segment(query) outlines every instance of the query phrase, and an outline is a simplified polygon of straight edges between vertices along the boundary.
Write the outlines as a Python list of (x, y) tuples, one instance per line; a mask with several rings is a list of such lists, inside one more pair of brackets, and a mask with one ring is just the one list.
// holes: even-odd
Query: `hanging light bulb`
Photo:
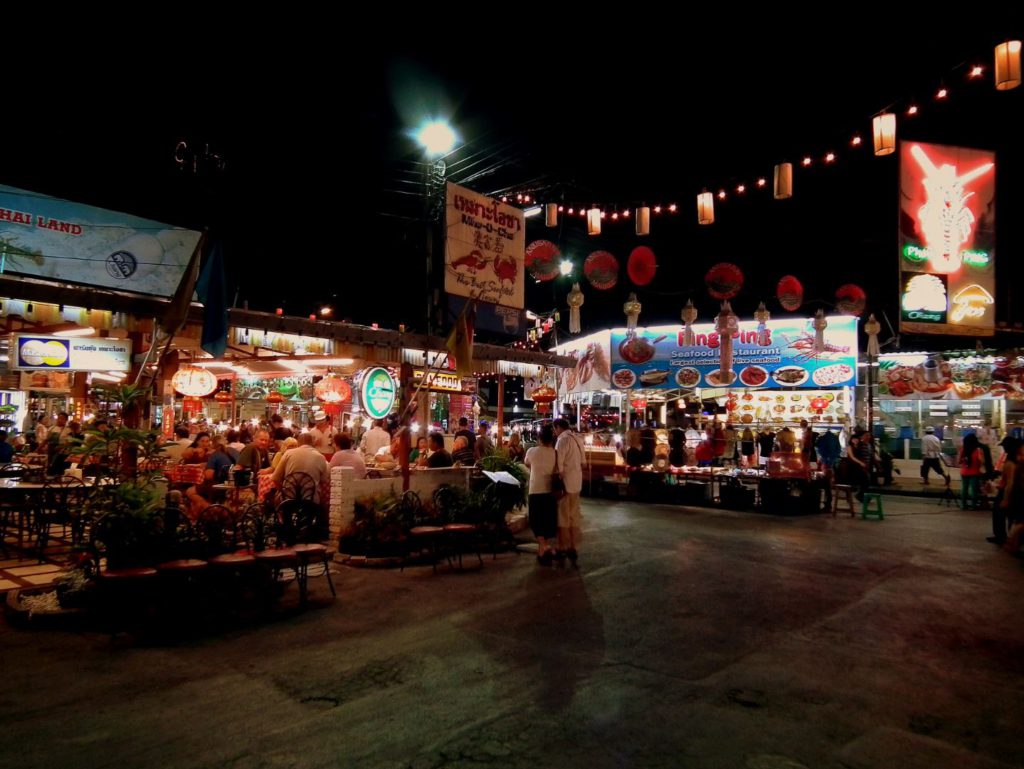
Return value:
[(558, 223), (558, 205), (555, 203), (549, 203), (545, 205), (546, 225), (548, 227), (556, 227)]
[(601, 232), (601, 210), (595, 206), (586, 211), (588, 234), (591, 235), (599, 235)]
[(995, 47), (995, 83), (997, 90), (1010, 90), (1021, 85), (1021, 40), (1003, 42)]
[(896, 117), (894, 113), (885, 112), (874, 117), (872, 123), (873, 130), (874, 152), (875, 156), (884, 156), (895, 152), (896, 122)]
[(650, 207), (643, 205), (636, 209), (635, 231), (638, 236), (647, 236), (650, 232), (650, 217), (651, 211)]
[(714, 198), (711, 192), (705, 191), (697, 195), (697, 209), (698, 223), (701, 225), (709, 225), (714, 223)]
[(774, 174), (774, 199), (787, 199), (792, 197), (793, 191), (793, 169), (791, 163), (787, 162), (775, 165)]

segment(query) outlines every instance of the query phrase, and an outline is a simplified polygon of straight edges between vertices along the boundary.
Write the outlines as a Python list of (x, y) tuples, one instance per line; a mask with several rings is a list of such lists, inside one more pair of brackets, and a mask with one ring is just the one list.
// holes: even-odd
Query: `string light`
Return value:
[(984, 71), (982, 66), (976, 65), (970, 70), (969, 77), (972, 78), (978, 78), (982, 76)]
[(762, 177), (757, 179), (757, 186), (760, 188), (764, 188), (766, 185), (766, 178)]
[(947, 98), (948, 94), (948, 90), (943, 87), (938, 90), (936, 94), (936, 99), (943, 99)]
[(905, 113), (909, 116), (913, 116), (918, 114), (918, 107), (915, 105), (910, 105)]
[(862, 142), (860, 135), (855, 135), (851, 141), (851, 145), (855, 147), (860, 146)]
[(677, 211), (677, 205), (673, 203), (668, 208), (669, 212), (674, 213)]
[(742, 194), (744, 193), (746, 189), (745, 185), (741, 184), (739, 184), (736, 189), (737, 193)]
[(828, 163), (832, 163), (835, 161), (836, 157), (834, 153), (830, 152), (826, 154), (825, 158), (825, 162)]
[(725, 190), (720, 190), (718, 194), (718, 198), (723, 201), (726, 197), (726, 193)]
[(653, 208), (655, 214), (660, 214), (662, 209), (661, 206), (655, 206), (654, 209)]
[(802, 165), (805, 167), (809, 167), (812, 163), (812, 158), (810, 157), (804, 157), (802, 161)]

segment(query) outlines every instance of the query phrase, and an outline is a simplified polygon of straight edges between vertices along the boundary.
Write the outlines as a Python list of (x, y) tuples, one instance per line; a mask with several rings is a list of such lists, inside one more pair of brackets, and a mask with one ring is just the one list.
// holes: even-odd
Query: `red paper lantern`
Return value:
[(616, 285), (619, 271), (619, 264), (614, 255), (606, 251), (595, 251), (588, 256), (584, 264), (584, 273), (590, 283), (595, 289), (602, 290), (610, 289)]
[(531, 399), (534, 401), (536, 409), (539, 413), (545, 413), (550, 409), (550, 405), (557, 397), (557, 392), (550, 385), (542, 385), (531, 392)]
[(777, 296), (782, 307), (788, 311), (795, 311), (799, 309), (803, 302), (804, 289), (801, 283), (795, 276), (787, 275), (780, 279), (777, 288)]
[(705, 281), (708, 292), (711, 297), (718, 300), (724, 300), (733, 298), (738, 294), (742, 287), (744, 280), (743, 274), (739, 267), (730, 263), (719, 263), (710, 268), (705, 277)]
[(630, 402), (633, 410), (638, 411), (645, 410), (647, 406), (647, 401), (644, 399), (636, 399)]
[(654, 252), (647, 246), (637, 246), (630, 254), (627, 264), (627, 272), (631, 281), (638, 286), (643, 286), (649, 284), (655, 276), (657, 266)]
[(855, 284), (846, 284), (836, 289), (836, 308), (839, 312), (850, 315), (859, 316), (863, 313), (866, 303), (866, 292), (859, 286)]
[(555, 244), (546, 240), (537, 240), (528, 245), (525, 252), (525, 263), (527, 271), (537, 280), (545, 282), (555, 279), (560, 273), (560, 266), (561, 252)]
[(183, 399), (183, 404), (182, 408), (184, 413), (198, 413), (202, 411), (202, 400), (198, 397), (194, 397), (190, 396)]
[(285, 400), (284, 396), (280, 393), (275, 391), (268, 394), (266, 399), (267, 403), (274, 404), (280, 404)]
[(227, 391), (222, 390), (217, 392), (214, 396), (214, 400), (220, 403), (226, 403), (232, 401), (233, 397), (231, 393)]
[(318, 399), (326, 404), (338, 404), (352, 400), (352, 391), (350, 385), (343, 379), (335, 375), (327, 375), (314, 386), (314, 394)]

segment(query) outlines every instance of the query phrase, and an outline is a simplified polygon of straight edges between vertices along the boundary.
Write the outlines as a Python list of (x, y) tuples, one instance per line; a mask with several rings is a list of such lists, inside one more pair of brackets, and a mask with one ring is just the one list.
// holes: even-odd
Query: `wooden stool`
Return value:
[(853, 486), (845, 484), (837, 484), (833, 486), (833, 493), (832, 497), (833, 505), (832, 513), (835, 518), (839, 510), (840, 496), (842, 494), (845, 500), (846, 505), (843, 509), (844, 512), (848, 511), (852, 518), (856, 516), (853, 497)]
[[(869, 516), (876, 517), (880, 520), (884, 520), (884, 515), (881, 494), (873, 493), (868, 493), (863, 496), (861, 518), (866, 520)], [(871, 501), (875, 501), (875, 507), (871, 506)]]

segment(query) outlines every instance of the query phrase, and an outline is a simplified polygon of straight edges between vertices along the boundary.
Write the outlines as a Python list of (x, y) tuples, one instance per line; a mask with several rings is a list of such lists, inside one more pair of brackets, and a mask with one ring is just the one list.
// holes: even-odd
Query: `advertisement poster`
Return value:
[(829, 388), (855, 385), (857, 376), (857, 318), (852, 316), (829, 316), (824, 334), (825, 350), (815, 353), (813, 319), (787, 319), (767, 321), (764, 345), (758, 342), (758, 321), (740, 321), (738, 330), (733, 337), (733, 366), (725, 380), (720, 377), (721, 340), (712, 323), (694, 325), (695, 345), (684, 346), (684, 328), (680, 325), (639, 328), (633, 334), (622, 328), (611, 331), (611, 386), (620, 389), (670, 389), (702, 387), (815, 388)]
[(879, 359), (878, 380), (879, 398), (897, 400), (960, 400), (1002, 398), (1015, 401), (1024, 400), (1024, 358), (1007, 356), (1003, 357), (986, 356), (946, 357), (940, 354), (899, 353), (882, 355)]
[(64, 393), (70, 392), (73, 382), (73, 374), (69, 372), (53, 371), (34, 371), (30, 372), (21, 372), (20, 389), (24, 391), (34, 391)]
[(525, 278), (525, 217), (522, 210), (448, 182), (447, 190), (445, 261), (445, 291), (450, 294), (521, 310), (524, 306)]
[(903, 142), (900, 151), (900, 328), (906, 332), (981, 336), (994, 334), (995, 321), (995, 154), (987, 151), (922, 143)]
[(609, 355), (609, 347), (612, 331), (603, 331), (559, 345), (556, 350), (557, 354), (573, 358), (576, 362), (576, 366), (561, 371), (558, 384), (559, 398), (571, 394), (589, 392), (611, 388), (611, 371)]
[(6, 186), (0, 184), (0, 271), (164, 297), (172, 296), (199, 241), (200, 233), (125, 214), (71, 202)]

